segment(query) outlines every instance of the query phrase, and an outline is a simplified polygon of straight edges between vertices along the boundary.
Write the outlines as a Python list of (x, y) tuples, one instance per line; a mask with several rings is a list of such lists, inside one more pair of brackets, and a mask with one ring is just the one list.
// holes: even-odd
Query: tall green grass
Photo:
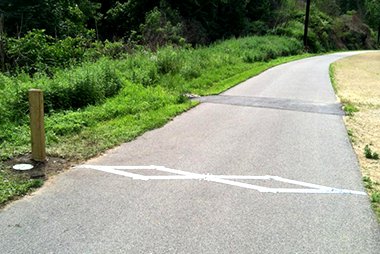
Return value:
[[(138, 51), (131, 55), (125, 55), (121, 61), (103, 58), (94, 63), (86, 62), (81, 66), (57, 71), (53, 76), (37, 72), (32, 78), (23, 73), (13, 77), (0, 76), (0, 159), (6, 159), (27, 152), (29, 148), (28, 89), (39, 88), (44, 90), (46, 115), (45, 122), (48, 151), (52, 154), (73, 157), (73, 150), (82, 150), (76, 154), (81, 158), (95, 155), (97, 151), (110, 147), (124, 141), (128, 141), (147, 130), (160, 126), (176, 114), (193, 106), (195, 104), (188, 102), (184, 94), (191, 93), (202, 95), (218, 93), (270, 67), (295, 58), (271, 61), (272, 59), (300, 54), (303, 48), (300, 42), (287, 37), (268, 36), (264, 37), (250, 37), (219, 42), (208, 47), (192, 48), (179, 48), (165, 47), (156, 52)], [(84, 149), (78, 149), (81, 143)], [(96, 148), (91, 150), (90, 145)], [(85, 148), (92, 151), (87, 152)]]

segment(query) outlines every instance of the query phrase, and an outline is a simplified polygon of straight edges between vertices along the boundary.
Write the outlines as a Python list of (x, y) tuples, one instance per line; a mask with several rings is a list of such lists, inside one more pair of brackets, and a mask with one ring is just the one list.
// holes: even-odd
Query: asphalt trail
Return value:
[[(300, 188), (289, 183), (256, 179), (234, 180), (227, 176), (276, 176), (306, 183), (356, 191), (364, 191), (359, 166), (345, 129), (338, 103), (329, 79), (328, 64), (357, 52), (320, 56), (296, 61), (273, 68), (225, 92), (214, 101), (208, 101), (177, 117), (162, 128), (147, 133), (132, 142), (124, 144), (105, 155), (85, 163), (92, 165), (115, 166), (161, 166), (173, 171), (158, 171), (153, 168), (124, 169), (125, 176), (87, 168), (72, 169), (51, 180), (34, 194), (10, 205), (0, 213), (0, 253), (325, 253), (380, 253), (380, 230), (370, 204), (368, 196), (349, 194), (269, 193), (242, 187), (252, 185), (268, 188)], [(179, 175), (178, 170), (186, 172), (188, 179), (134, 180), (131, 174), (156, 176)], [(199, 175), (226, 175), (224, 180)], [(224, 181), (237, 181), (248, 185), (235, 186)]]

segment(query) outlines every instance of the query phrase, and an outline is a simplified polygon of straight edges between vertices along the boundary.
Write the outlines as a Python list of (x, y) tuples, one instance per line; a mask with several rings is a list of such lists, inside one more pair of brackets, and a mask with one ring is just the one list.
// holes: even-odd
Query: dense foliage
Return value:
[[(308, 44), (312, 52), (320, 52), (341, 49), (357, 50), (358, 49), (369, 49), (377, 47), (374, 38), (373, 32), (369, 26), (363, 22), (370, 17), (363, 1), (331, 1), (320, 0), (315, 2), (311, 9), (308, 39)], [(299, 1), (287, 0), (283, 5), (280, 15), (283, 19), (279, 25), (274, 28), (274, 33), (280, 35), (285, 35), (297, 38), (301, 40), (303, 36), (304, 28), (304, 5)]]
[(31, 88), (39, 88), (44, 90), (46, 118), (45, 123), (48, 147), (60, 140), (62, 136), (71, 136), (79, 133), (84, 129), (96, 125), (100, 122), (124, 116), (137, 116), (144, 113), (162, 109), (167, 106), (180, 104), (186, 101), (185, 93), (203, 94), (220, 92), (226, 80), (237, 78), (236, 82), (242, 81), (254, 74), (238, 77), (249, 70), (262, 71), (268, 65), (264, 62), (283, 56), (289, 56), (299, 54), (303, 49), (302, 44), (297, 40), (285, 37), (267, 36), (265, 37), (251, 37), (229, 40), (222, 43), (216, 43), (208, 47), (201, 47), (197, 49), (165, 47), (154, 53), (143, 50), (137, 51), (132, 55), (126, 55), (124, 59), (116, 60), (104, 57), (93, 63), (87, 62), (80, 67), (58, 70), (52, 78), (44, 72), (35, 73), (33, 77), (25, 74), (9, 77), (0, 74), (0, 158), (8, 157), (29, 149), (28, 104), (27, 91)]
[[(3, 72), (15, 73), (21, 71), (31, 74), (42, 70), (51, 74), (57, 69), (79, 64), (84, 61), (95, 60), (104, 55), (119, 59), (125, 53), (131, 53), (140, 45), (154, 51), (168, 44), (183, 46), (208, 44), (219, 39), (252, 35), (263, 35), (267, 34), (284, 35), (301, 40), (303, 36), (305, 0), (257, 0), (253, 1), (209, 0), (202, 1), (186, 0), (182, 1), (164, 0), (160, 1), (132, 0), (107, 1), (99, 0), (6, 0), (0, 2), (0, 11), (4, 16), (4, 22), (0, 22), (0, 28), (3, 24), (3, 35), (0, 30), (0, 59)], [(368, 49), (377, 47), (375, 40), (380, 14), (380, 0), (313, 0), (310, 23), (309, 43), (310, 51), (317, 52), (341, 49)]]
[[(211, 41), (232, 36), (239, 36), (243, 34), (262, 32), (277, 25), (279, 21), (284, 19), (284, 12), (300, 10), (296, 6), (303, 7), (305, 0), (205, 0), (201, 1), (187, 0), (180, 1), (170, 0), (154, 1), (142, 0), (4, 0), (0, 4), (0, 12), (5, 13), (5, 30), (10, 37), (19, 37), (24, 35), (32, 29), (45, 29), (47, 34), (55, 37), (70, 36), (75, 36), (89, 29), (94, 29), (98, 32), (100, 40), (128, 37), (135, 31), (139, 31), (141, 25), (145, 20), (145, 15), (157, 7), (164, 11), (167, 19), (172, 25), (181, 24), (184, 28), (184, 37), (198, 43), (204, 40)], [(367, 21), (373, 29), (377, 29), (379, 15), (379, 1), (375, 0), (312, 0), (313, 8), (319, 10), (329, 16), (334, 17), (345, 14), (349, 11), (355, 11), (361, 19)], [(291, 4), (293, 9), (286, 9)]]

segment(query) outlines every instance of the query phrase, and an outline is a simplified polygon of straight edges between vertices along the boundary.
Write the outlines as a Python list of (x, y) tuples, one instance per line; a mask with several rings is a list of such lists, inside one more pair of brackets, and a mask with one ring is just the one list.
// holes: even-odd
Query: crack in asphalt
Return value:
[(347, 114), (342, 110), (343, 105), (340, 103), (324, 103), (308, 101), (289, 99), (258, 97), (237, 96), (219, 95), (214, 95), (212, 96), (207, 96), (191, 99), (193, 100), (197, 100), (203, 103), (224, 104), (229, 105), (250, 107), (274, 109), (294, 111), (323, 114), (344, 116)]

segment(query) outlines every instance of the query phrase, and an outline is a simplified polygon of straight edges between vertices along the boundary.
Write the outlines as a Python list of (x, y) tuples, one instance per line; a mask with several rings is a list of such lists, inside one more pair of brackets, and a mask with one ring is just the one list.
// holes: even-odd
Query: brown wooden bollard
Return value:
[(43, 91), (38, 89), (30, 89), (29, 92), (29, 98), (30, 120), (31, 136), (32, 152), (32, 156), (33, 160), (38, 161), (45, 161), (46, 158), (45, 145), (44, 117), (43, 95)]

